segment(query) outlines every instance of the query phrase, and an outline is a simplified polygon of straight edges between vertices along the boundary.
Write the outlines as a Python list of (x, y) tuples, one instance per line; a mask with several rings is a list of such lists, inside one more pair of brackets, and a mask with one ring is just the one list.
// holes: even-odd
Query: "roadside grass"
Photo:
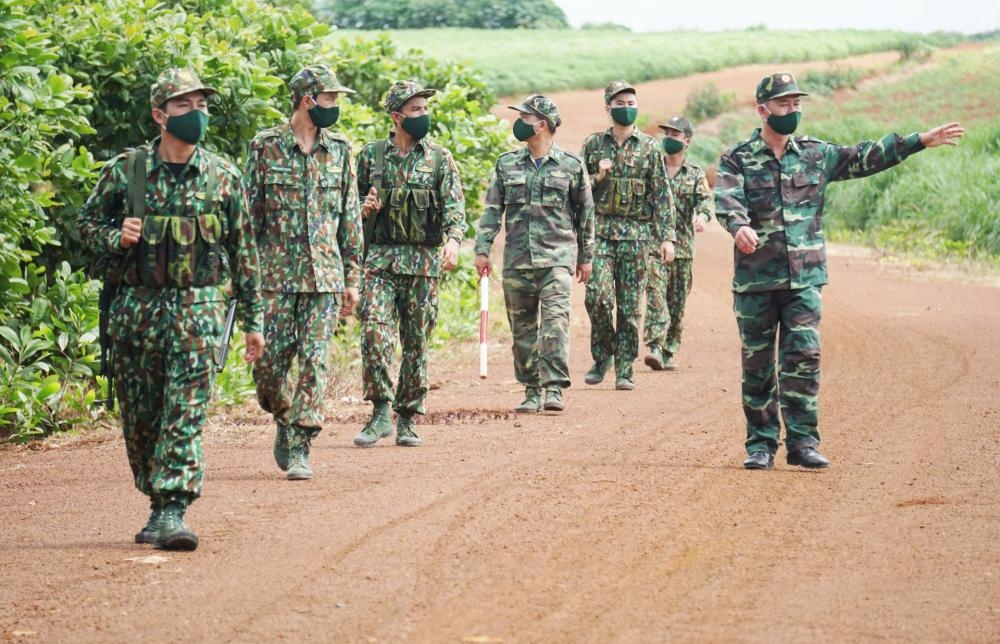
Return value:
[(632, 82), (678, 77), (745, 64), (830, 60), (880, 51), (900, 50), (902, 57), (963, 41), (963, 36), (949, 33), (919, 34), (891, 31), (829, 30), (792, 32), (759, 30), (748, 31), (635, 33), (612, 30), (508, 30), (426, 29), (383, 32), (340, 30), (339, 35), (349, 38), (372, 39), (385, 32), (400, 49), (419, 49), (435, 59), (469, 64), (483, 74), (490, 89), (499, 97), (535, 92), (602, 87), (611, 78), (625, 78)]

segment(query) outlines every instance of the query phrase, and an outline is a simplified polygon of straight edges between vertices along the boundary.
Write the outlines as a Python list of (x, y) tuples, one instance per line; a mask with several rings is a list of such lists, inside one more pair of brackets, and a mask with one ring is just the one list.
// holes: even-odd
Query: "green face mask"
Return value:
[(610, 109), (611, 116), (615, 123), (625, 126), (631, 125), (636, 121), (638, 113), (638, 107), (615, 107)]
[(526, 141), (534, 136), (536, 132), (532, 124), (525, 123), (522, 119), (519, 118), (515, 120), (513, 127), (513, 134), (518, 141)]
[(670, 137), (665, 137), (662, 142), (663, 149), (668, 154), (675, 154), (684, 149), (684, 143), (677, 139)]
[(321, 107), (318, 104), (308, 110), (308, 114), (311, 120), (316, 127), (321, 128), (329, 127), (335, 124), (339, 118), (339, 106), (327, 107)]
[(417, 117), (405, 117), (401, 124), (402, 129), (415, 140), (420, 140), (426, 136), (429, 131), (430, 124), (429, 115), (425, 114)]
[(768, 125), (776, 132), (783, 135), (790, 135), (796, 130), (800, 122), (801, 116), (801, 112), (795, 111), (782, 116), (770, 114), (767, 119)]
[(202, 140), (207, 130), (210, 116), (198, 109), (193, 109), (185, 114), (177, 116), (168, 116), (166, 127), (167, 132), (178, 139), (188, 144), (195, 145)]

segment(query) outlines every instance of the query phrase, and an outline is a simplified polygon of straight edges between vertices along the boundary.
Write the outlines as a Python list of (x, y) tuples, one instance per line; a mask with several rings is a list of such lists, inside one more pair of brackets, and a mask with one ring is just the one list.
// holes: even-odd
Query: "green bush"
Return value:
[(802, 88), (808, 88), (809, 93), (827, 96), (832, 95), (834, 91), (846, 88), (854, 89), (865, 76), (865, 71), (855, 67), (835, 65), (827, 70), (810, 70), (803, 74), (799, 80)]
[(737, 96), (731, 92), (721, 92), (713, 83), (693, 90), (689, 93), (685, 108), (685, 115), (695, 123), (715, 117), (732, 109), (737, 104)]
[(539, 29), (568, 28), (566, 17), (561, 8), (551, 0), (320, 0), (314, 4), (314, 12), (323, 20), (345, 29), (415, 29), (445, 27), (464, 27), (488, 29)]

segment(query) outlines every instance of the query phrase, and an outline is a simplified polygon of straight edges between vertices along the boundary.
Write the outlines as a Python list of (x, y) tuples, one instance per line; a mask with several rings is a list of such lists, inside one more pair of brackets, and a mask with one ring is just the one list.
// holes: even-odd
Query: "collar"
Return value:
[[(761, 128), (755, 129), (748, 142), (751, 152), (755, 155), (760, 153), (764, 150), (770, 150), (761, 135)], [(801, 149), (794, 136), (789, 135), (786, 145), (786, 152), (791, 151), (798, 155), (801, 155)]]
[[(634, 139), (638, 140), (639, 136), (639, 128), (634, 126), (633, 125), (632, 131), (626, 139), (626, 141), (630, 139)], [(613, 127), (609, 127), (603, 134), (604, 137), (609, 138), (613, 141), (617, 143), (617, 140), (614, 135), (613, 131)]]
[[(196, 145), (195, 150), (185, 167), (188, 168), (195, 168), (199, 174), (205, 174), (208, 170), (208, 161), (206, 153), (200, 145)], [(158, 136), (150, 142), (150, 148), (153, 153), (147, 156), (147, 175), (165, 163), (160, 157), (158, 153), (159, 145), (161, 141), (161, 136)]]

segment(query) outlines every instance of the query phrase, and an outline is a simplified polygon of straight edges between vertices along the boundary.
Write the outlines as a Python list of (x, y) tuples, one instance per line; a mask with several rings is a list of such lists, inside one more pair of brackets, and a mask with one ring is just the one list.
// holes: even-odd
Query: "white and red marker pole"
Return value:
[(487, 379), (487, 333), (488, 313), (489, 291), (489, 277), (483, 274), (480, 278), (480, 321), (479, 331), (480, 353), (480, 379)]

